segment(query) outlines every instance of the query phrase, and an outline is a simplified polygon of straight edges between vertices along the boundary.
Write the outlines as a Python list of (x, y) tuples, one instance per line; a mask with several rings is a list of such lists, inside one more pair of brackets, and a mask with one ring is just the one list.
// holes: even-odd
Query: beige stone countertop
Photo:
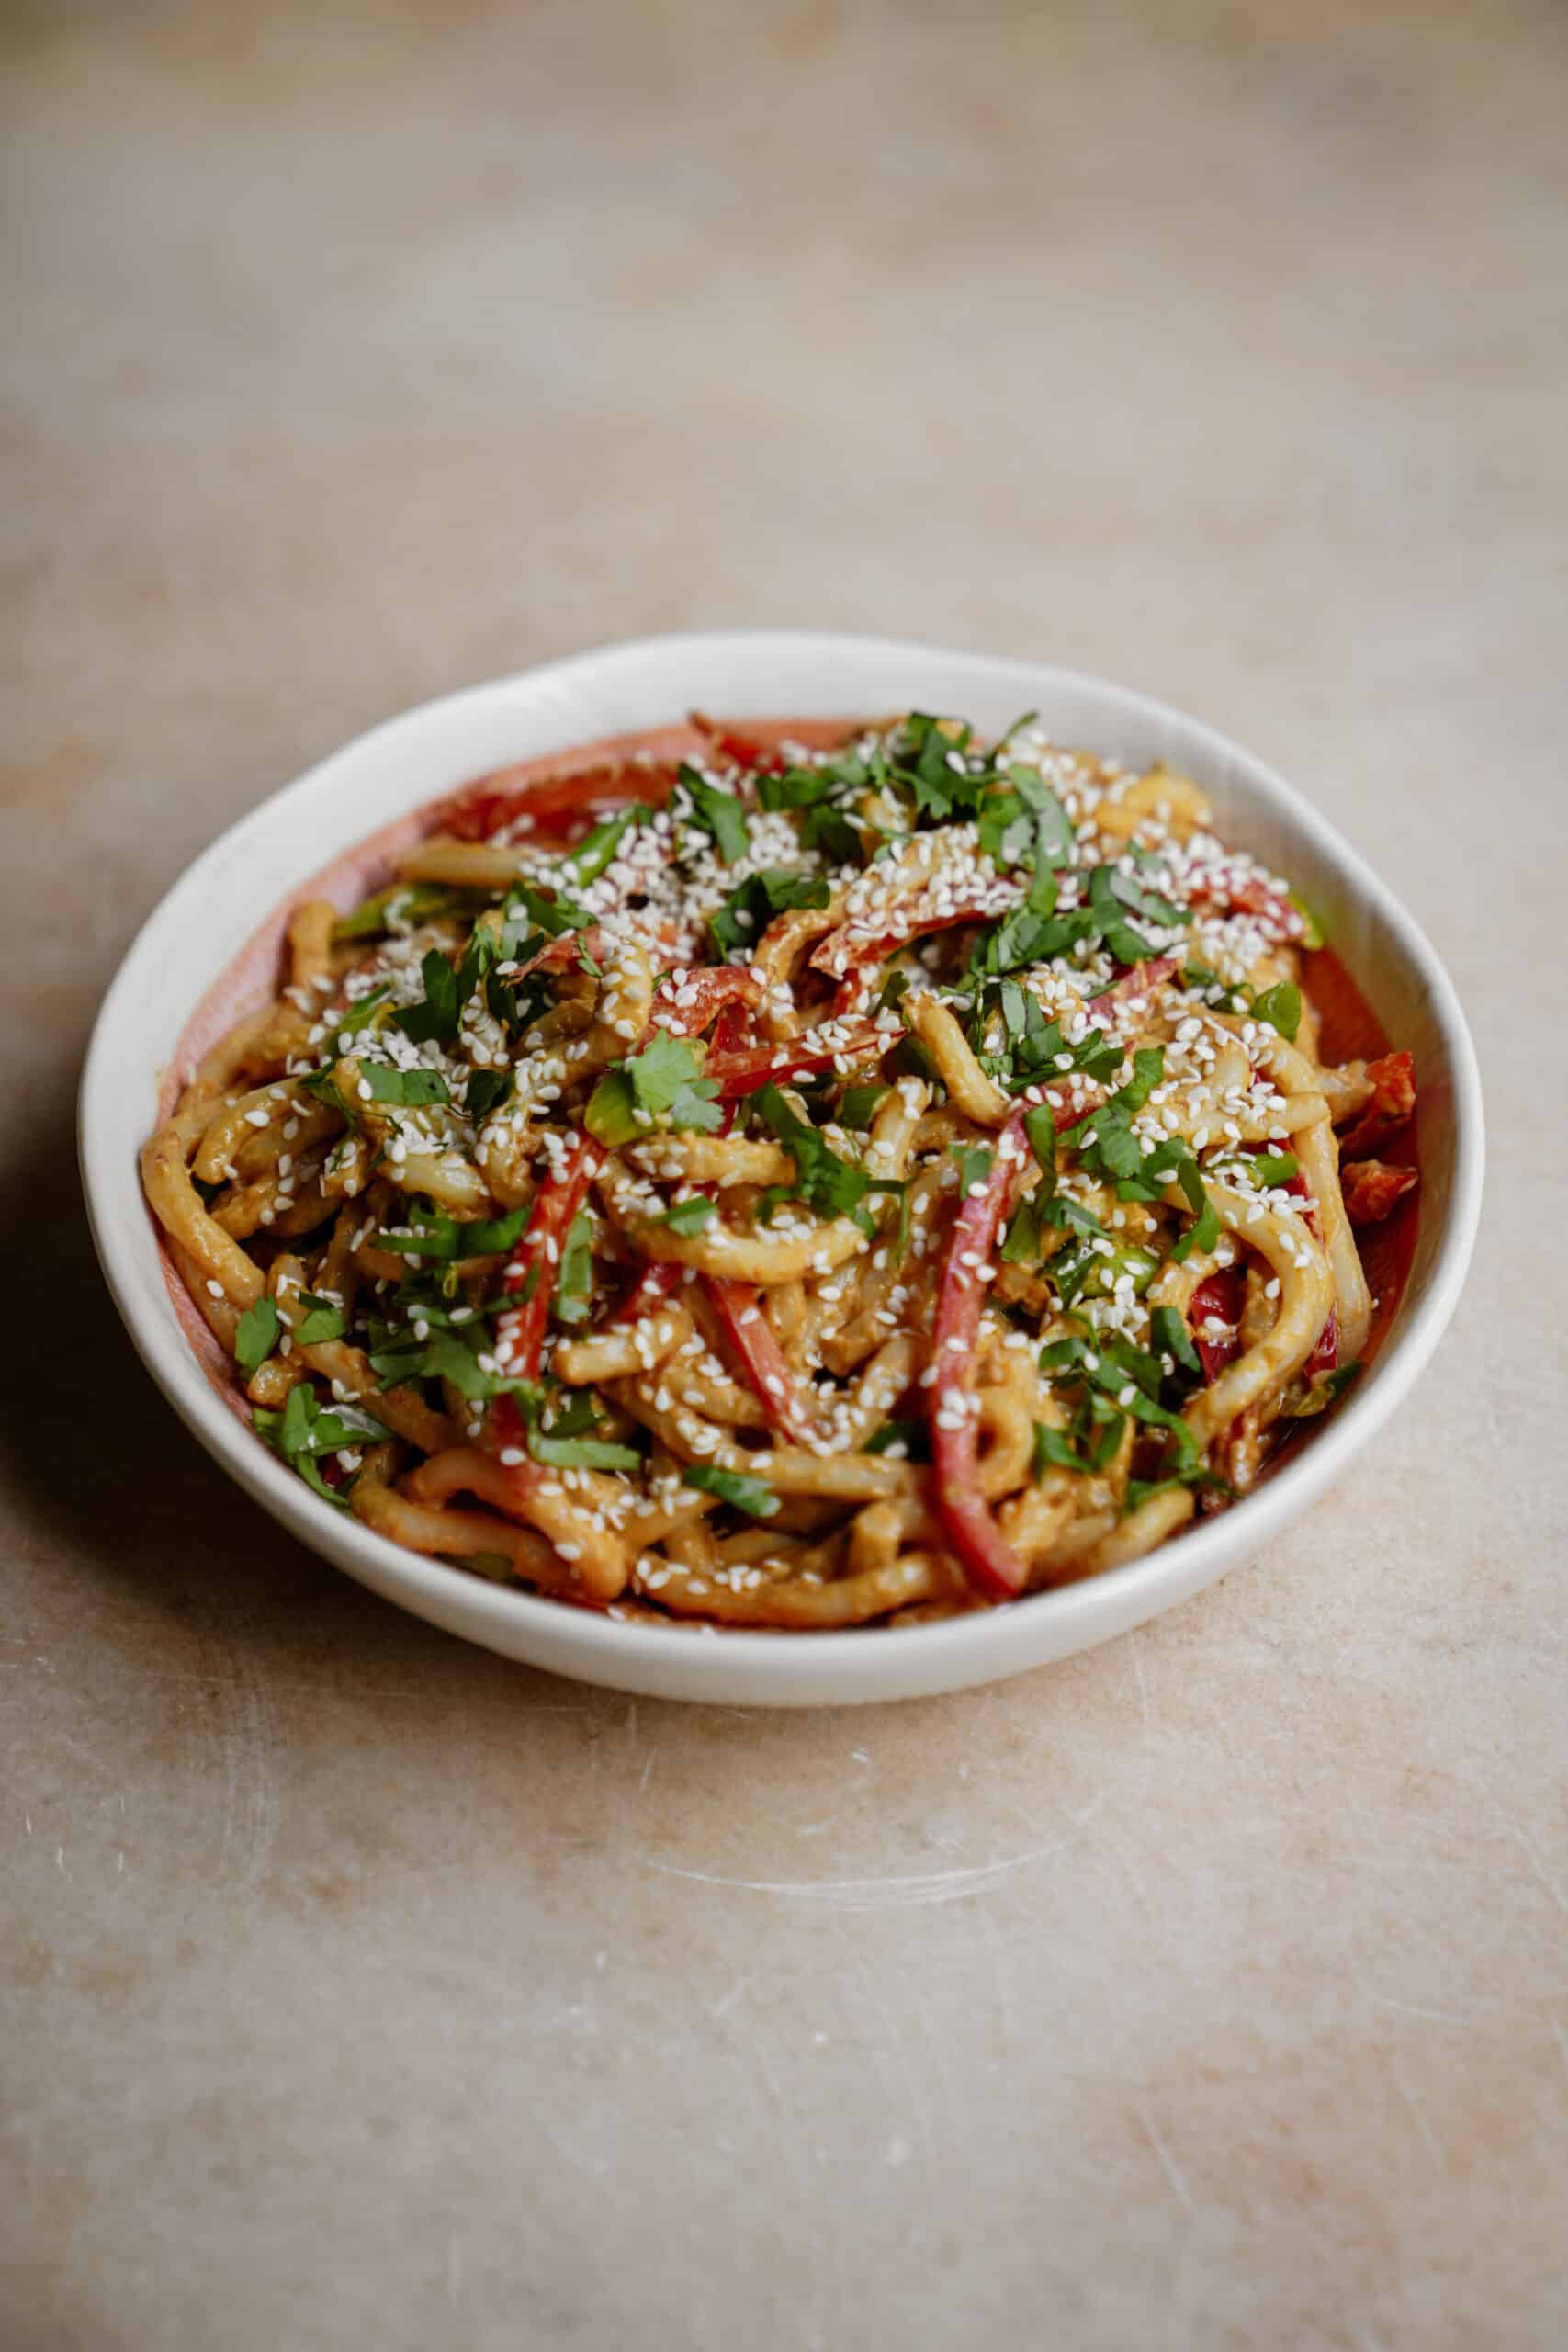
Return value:
[[(6, 1318), (0, 1718), (0, 2340), (9, 2352), (423, 2352), (429, 2346), (786, 2352), (1554, 2348), (1568, 2341), (1568, 1724), (1565, 1637), (1562, 959), (1568, 583), (1568, 17), (1550, 6), (925, 5), (120, 7), (22, 1), (5, 18), (3, 438)], [(314, 1559), (231, 1489), (141, 1374), (95, 1269), (73, 1172), (73, 1087), (94, 1008), (135, 927), (187, 860), (231, 819), (352, 732), (423, 696), (597, 641), (655, 628), (790, 622), (857, 628), (1064, 661), (1161, 693), (1271, 756), (1392, 878), (1450, 963), (1483, 1058), (1493, 1151), (1484, 1230), (1461, 1311), (1412, 1401), (1333, 1496), (1257, 1565), (1132, 1637), (993, 1690), (863, 1713), (750, 1714), (633, 1702), (520, 1669), (400, 1616)]]

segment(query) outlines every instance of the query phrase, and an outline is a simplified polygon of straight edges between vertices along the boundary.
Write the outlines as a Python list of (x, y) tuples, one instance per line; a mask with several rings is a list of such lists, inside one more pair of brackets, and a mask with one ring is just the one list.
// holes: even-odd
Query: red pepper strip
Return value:
[(682, 1284), (686, 1270), (680, 1262), (658, 1261), (646, 1263), (610, 1319), (615, 1324), (635, 1324), (652, 1313)]
[(542, 968), (568, 968), (577, 960), (581, 948), (586, 947), (597, 961), (603, 944), (602, 935), (596, 925), (584, 931), (570, 932), (549, 940), (533, 956), (517, 967), (514, 979), (521, 979)]
[(439, 812), (439, 829), (462, 841), (484, 841), (524, 817), (533, 818), (540, 832), (557, 832), (567, 820), (586, 821), (618, 804), (638, 799), (659, 807), (668, 798), (676, 780), (676, 766), (666, 763), (646, 766), (627, 761), (518, 785), (507, 781), (520, 773), (516, 768), (498, 771), (462, 789)]
[(724, 1054), (709, 1053), (703, 1075), (718, 1082), (720, 1100), (748, 1094), (771, 1082), (779, 1082), (799, 1075), (833, 1069), (840, 1057), (860, 1055), (885, 1043), (875, 1026), (867, 1021), (838, 1045), (811, 1046), (808, 1035), (801, 1041)]
[(1352, 1227), (1363, 1227), (1382, 1221), (1419, 1182), (1419, 1171), (1413, 1168), (1392, 1166), (1370, 1159), (1358, 1161), (1341, 1174), (1342, 1190), (1347, 1215)]
[(876, 968), (874, 965), (852, 967), (840, 982), (830, 1006), (830, 1017), (836, 1019), (857, 1016), (864, 1010), (866, 999), (875, 979)]
[(721, 1006), (714, 1027), (710, 1043), (710, 1053), (722, 1056), (735, 1053), (742, 1049), (750, 1031), (749, 1008), (732, 999)]
[(1216, 905), (1226, 911), (1249, 913), (1269, 920), (1289, 937), (1298, 937), (1306, 928), (1301, 911), (1289, 898), (1272, 890), (1257, 876), (1231, 881), (1201, 875), (1189, 886), (1192, 903)]
[(696, 1036), (707, 1028), (721, 1009), (740, 1003), (750, 1007), (759, 1002), (763, 989), (746, 967), (720, 967), (687, 972), (678, 988), (671, 980), (664, 981), (653, 998), (650, 1015), (651, 1025), (671, 1034)]
[(560, 1175), (545, 1178), (536, 1193), (527, 1226), (515, 1244), (502, 1276), (502, 1290), (511, 1296), (528, 1289), (529, 1295), (497, 1318), (494, 1351), (510, 1374), (530, 1380), (537, 1375), (551, 1299), (555, 1292), (559, 1261), (568, 1233), (604, 1158), (603, 1148), (593, 1138), (579, 1133)]
[(717, 752), (739, 766), (752, 772), (776, 774), (784, 772), (788, 763), (783, 753), (775, 748), (766, 746), (743, 732), (727, 728), (697, 711), (688, 713), (690, 724), (705, 737)]
[(1180, 967), (1179, 958), (1165, 956), (1136, 964), (1108, 988), (1090, 1000), (1085, 1008), (1086, 1013), (1093, 1018), (1104, 1018), (1122, 1004), (1148, 993), (1173, 976)]
[(1373, 1081), (1374, 1092), (1353, 1126), (1339, 1140), (1340, 1165), (1371, 1158), (1387, 1138), (1408, 1121), (1416, 1109), (1416, 1091), (1412, 1054), (1403, 1049), (1368, 1063), (1367, 1077)]
[(797, 1445), (806, 1442), (811, 1424), (772, 1328), (761, 1307), (761, 1292), (755, 1285), (706, 1273), (703, 1283), (727, 1338), (761, 1406), (769, 1426), (778, 1435)]
[(979, 1271), (988, 1262), (1027, 1155), (1022, 1109), (1019, 1109), (1002, 1128), (989, 1173), (959, 1204), (942, 1282), (935, 1323), (932, 1383), (927, 1392), (931, 1422), (935, 1507), (949, 1543), (976, 1589), (995, 1600), (1017, 1595), (1026, 1581), (1027, 1566), (1003, 1537), (979, 1487), (976, 1418), (971, 1409), (973, 1360), (987, 1278)]
[(1338, 1365), (1338, 1330), (1337, 1308), (1331, 1308), (1325, 1325), (1303, 1367), (1304, 1375), (1310, 1382), (1321, 1374), (1333, 1372)]
[(877, 937), (868, 937), (861, 927), (845, 924), (825, 934), (808, 959), (810, 967), (840, 980), (854, 967), (878, 964), (889, 955), (931, 933), (993, 917), (996, 910), (981, 905), (971, 905), (939, 914), (920, 913), (913, 907), (898, 929)]
[(1188, 1317), (1206, 1382), (1211, 1384), (1240, 1352), (1239, 1332), (1234, 1329), (1224, 1339), (1213, 1340), (1201, 1335), (1201, 1327), (1211, 1317), (1234, 1327), (1239, 1323), (1244, 1299), (1244, 1282), (1239, 1268), (1218, 1269), (1195, 1288), (1189, 1304)]

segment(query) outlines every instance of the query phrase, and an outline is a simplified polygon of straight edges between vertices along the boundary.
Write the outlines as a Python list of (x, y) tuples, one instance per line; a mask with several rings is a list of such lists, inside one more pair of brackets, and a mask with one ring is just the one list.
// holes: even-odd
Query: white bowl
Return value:
[[(187, 870), (144, 925), (103, 1003), (84, 1070), (79, 1145), (93, 1234), (108, 1283), (143, 1361), (189, 1428), (243, 1489), (302, 1541), (382, 1596), (457, 1634), (533, 1665), (642, 1695), (796, 1706), (888, 1700), (981, 1684), (1062, 1657), (1137, 1625), (1250, 1558), (1329, 1486), (1404, 1397), (1437, 1345), (1460, 1294), (1478, 1220), (1484, 1163), (1482, 1099), (1473, 1050), (1454, 990), (1430, 945), (1398, 899), (1301, 795), (1256, 758), (1205, 726), (1134, 691), (1053, 667), (880, 639), (801, 631), (668, 636), (607, 648), (457, 694), (392, 719), (340, 751), (240, 820)], [(1055, 739), (1145, 765), (1159, 759), (1195, 776), (1213, 797), (1219, 831), (1284, 872), (1326, 918), (1332, 937), (1393, 1041), (1413, 1050), (1418, 1075), (1422, 1185), (1418, 1243), (1402, 1305), (1376, 1362), (1314, 1442), (1250, 1498), (1132, 1566), (992, 1611), (909, 1629), (778, 1634), (619, 1622), (500, 1586), (402, 1549), (322, 1504), (265, 1448), (209, 1383), (175, 1314), (137, 1170), (137, 1150), (153, 1123), (160, 1077), (197, 1000), (255, 930), (320, 865), (449, 787), (510, 761), (675, 719), (694, 706), (735, 718), (788, 713), (860, 718), (908, 706), (960, 713), (989, 731), (1034, 708)]]

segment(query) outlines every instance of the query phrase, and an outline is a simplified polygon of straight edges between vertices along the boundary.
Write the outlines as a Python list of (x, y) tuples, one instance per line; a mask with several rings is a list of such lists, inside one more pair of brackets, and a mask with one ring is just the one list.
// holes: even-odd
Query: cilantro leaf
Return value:
[(264, 1295), (240, 1316), (236, 1328), (234, 1348), (235, 1361), (241, 1371), (249, 1378), (274, 1351), (280, 1334), (281, 1319), (276, 1305), (271, 1297)]
[(819, 908), (828, 906), (831, 895), (826, 878), (801, 874), (790, 868), (766, 867), (748, 876), (709, 919), (709, 932), (720, 955), (728, 956), (740, 948), (750, 952), (773, 918), (779, 913), (794, 908)]
[(699, 1194), (677, 1203), (653, 1221), (682, 1236), (691, 1236), (700, 1232), (711, 1222), (716, 1213), (716, 1204), (711, 1198)]
[(798, 1116), (775, 1085), (770, 1082), (752, 1095), (751, 1105), (795, 1164), (795, 1191), (789, 1195), (830, 1215), (854, 1215), (864, 1197), (872, 1192), (903, 1193), (903, 1182), (871, 1177), (838, 1156), (814, 1126)]
[(300, 1297), (308, 1311), (295, 1329), (294, 1336), (298, 1343), (303, 1346), (321, 1344), (343, 1338), (347, 1328), (341, 1307), (333, 1301), (309, 1292), (300, 1292)]
[(732, 1472), (710, 1464), (701, 1463), (687, 1465), (682, 1475), (684, 1485), (707, 1493), (756, 1519), (772, 1517), (780, 1508), (779, 1500), (762, 1479), (749, 1475)]
[(682, 763), (678, 771), (679, 781), (691, 801), (691, 821), (711, 835), (724, 863), (729, 865), (744, 855), (750, 842), (750, 830), (741, 802), (737, 797), (711, 784), (690, 763)]
[(477, 1126), (507, 1101), (513, 1088), (513, 1071), (477, 1068), (470, 1070), (465, 1089), (464, 1106), (468, 1116)]
[(412, 1042), (448, 1042), (456, 1038), (461, 1008), (457, 974), (446, 955), (433, 947), (422, 958), (421, 972), (425, 993), (423, 1001), (400, 1010), (394, 1017), (397, 1025)]
[(1179, 1371), (1196, 1378), (1201, 1378), (1202, 1367), (1186, 1319), (1176, 1308), (1162, 1305), (1152, 1311), (1150, 1321), (1151, 1338), (1154, 1351), (1159, 1355), (1169, 1354)]
[(716, 1101), (717, 1082), (703, 1078), (700, 1055), (689, 1041), (661, 1032), (638, 1052), (601, 1079), (588, 1104), (583, 1122), (597, 1139), (615, 1148), (648, 1133), (656, 1121), (664, 1120), (671, 1129), (716, 1131), (723, 1121)]
[(361, 1080), (368, 1086), (373, 1100), (403, 1107), (447, 1103), (451, 1098), (446, 1082), (438, 1072), (423, 1068), (406, 1069), (368, 1060), (359, 1062)]
[(1254, 1017), (1267, 1023), (1289, 1042), (1293, 1042), (1299, 1030), (1303, 1010), (1303, 1001), (1299, 989), (1291, 981), (1283, 981), (1255, 998), (1251, 1010)]
[(389, 983), (382, 983), (346, 1006), (342, 1015), (332, 1018), (330, 1027), (341, 1051), (345, 1049), (346, 1041), (371, 1023), (390, 997)]
[(590, 1313), (592, 1279), (592, 1224), (585, 1212), (579, 1210), (566, 1235), (559, 1261), (557, 1289), (551, 1309), (557, 1320), (570, 1327), (585, 1322)]
[(377, 1246), (395, 1253), (448, 1261), (509, 1251), (523, 1231), (528, 1211), (521, 1205), (501, 1219), (458, 1222), (436, 1213), (425, 1216), (412, 1231), (404, 1233), (384, 1230), (377, 1236)]
[(595, 825), (563, 862), (560, 871), (563, 880), (579, 888), (597, 878), (614, 859), (628, 831), (651, 820), (656, 811), (645, 804), (635, 801), (613, 816)]

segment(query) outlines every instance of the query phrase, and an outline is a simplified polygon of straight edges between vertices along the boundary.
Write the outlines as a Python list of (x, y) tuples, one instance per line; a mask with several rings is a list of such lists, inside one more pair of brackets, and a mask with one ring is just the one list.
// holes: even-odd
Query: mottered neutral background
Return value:
[[(19, 2352), (462, 2346), (859, 2347), (1550, 2347), (1568, 2339), (1568, 1841), (1563, 1619), (1562, 960), (1568, 18), (1551, 6), (1044, 6), (100, 7), (36, 4), (4, 15), (4, 944), (7, 966), (0, 1786), (0, 2341)], [(534, 1676), (400, 1617), (314, 1560), (231, 1491), (149, 1386), (95, 1272), (73, 1176), (73, 1087), (94, 1007), (133, 930), (177, 871), (230, 820), (347, 735), (415, 698), (619, 634), (755, 621), (852, 626), (1058, 660), (1126, 679), (1210, 718), (1283, 766), (1397, 884), (1450, 964), (1483, 1054), (1494, 1148), (1486, 1221), (1466, 1303), (1409, 1408), (1331, 1498), (1254, 1567), (1133, 1637), (991, 1691), (861, 1713), (749, 1714), (629, 1701)]]

